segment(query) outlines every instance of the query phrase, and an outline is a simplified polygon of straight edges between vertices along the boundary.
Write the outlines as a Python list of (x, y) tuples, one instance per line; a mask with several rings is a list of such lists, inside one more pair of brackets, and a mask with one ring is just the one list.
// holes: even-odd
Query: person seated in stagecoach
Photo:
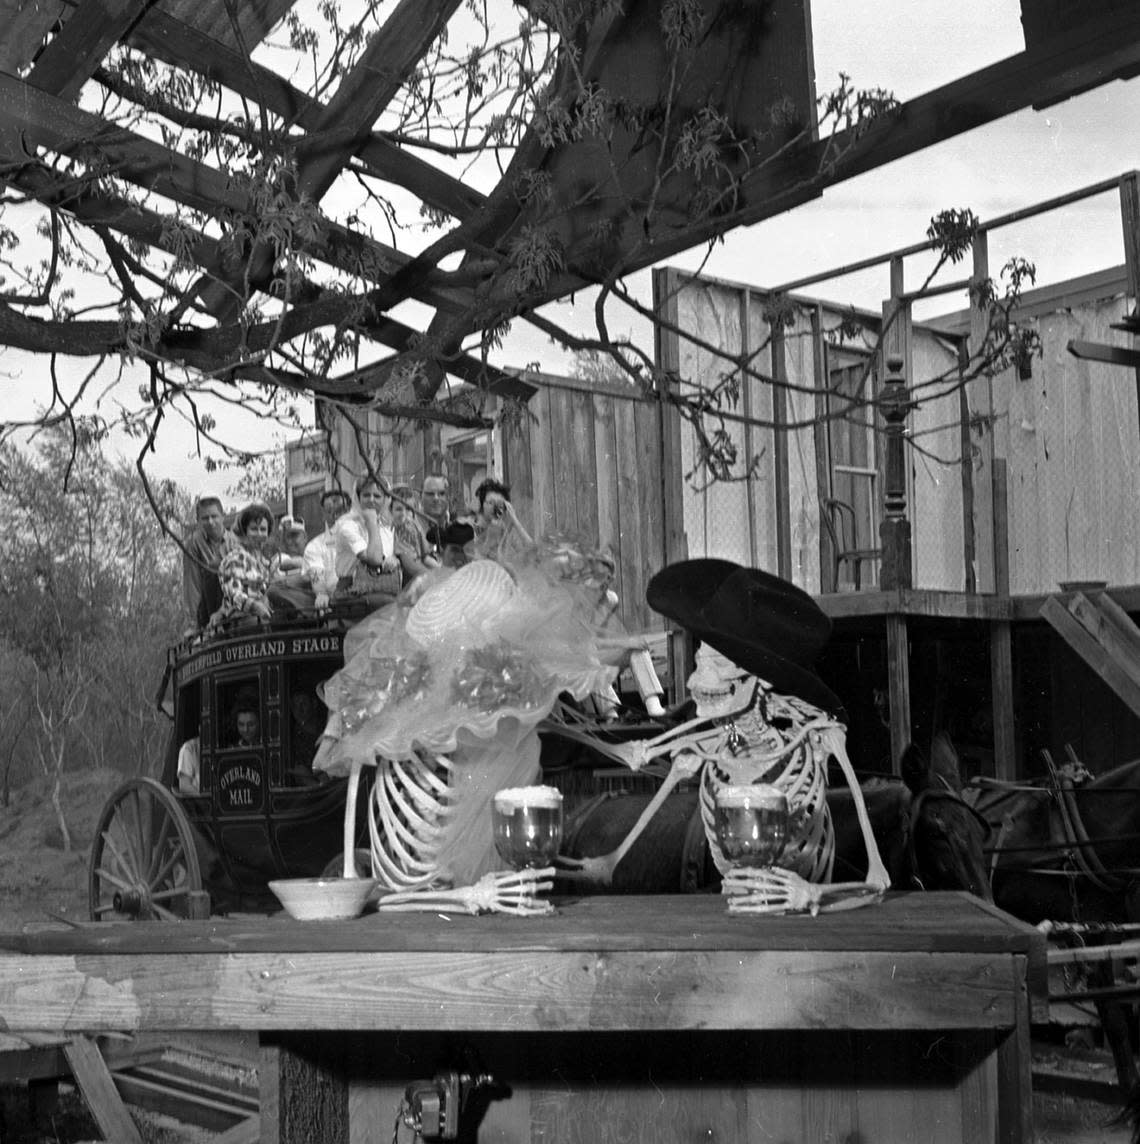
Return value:
[(304, 567), (316, 607), (321, 610), (328, 606), (337, 589), (338, 579), (336, 568), (337, 541), (335, 527), (338, 520), (349, 511), (349, 496), (340, 487), (333, 487), (321, 494), (320, 503), (325, 529), (306, 544), (304, 552)]
[(405, 573), (405, 582), (409, 583), (425, 572), (440, 566), (440, 560), (427, 540), (425, 532), (416, 518), (415, 492), (409, 485), (397, 485), (392, 490), (390, 508), (397, 552), (401, 557)]
[(494, 478), (485, 478), (476, 489), (477, 509), (473, 521), (476, 547), (480, 554), (493, 558), (508, 548), (515, 549), (530, 547), (534, 542), (520, 521), (510, 500), (510, 487)]
[(335, 564), (338, 580), (335, 602), (340, 603), (362, 603), (372, 610), (393, 602), (401, 590), (406, 573), (410, 579), (421, 571), (402, 547), (397, 545), (389, 508), (390, 497), (385, 479), (375, 475), (366, 475), (357, 482), (354, 504), (351, 510), (337, 520), (334, 529), (336, 547)]
[(238, 519), (236, 532), (240, 545), (225, 555), (219, 567), (219, 578), (223, 598), (222, 607), (214, 614), (213, 623), (240, 618), (268, 620), (272, 613), (268, 590), (273, 577), (275, 561), (268, 553), (268, 542), (274, 526), (273, 514), (265, 503), (255, 502), (243, 509)]
[(204, 495), (197, 500), (195, 511), (197, 524), (185, 542), (183, 557), (183, 600), (187, 613), (197, 629), (206, 628), (211, 616), (222, 606), (222, 592), (218, 576), (219, 565), (226, 555), (239, 546), (239, 541), (225, 526), (222, 502), (216, 496)]
[(327, 779), (326, 774), (314, 775), (312, 764), (321, 737), (324, 732), (328, 713), (313, 687), (298, 680), (291, 689), (289, 696), (289, 754), (285, 780), (289, 785), (300, 786), (314, 785)]
[(232, 714), (232, 747), (246, 749), (259, 746), (261, 742), (260, 717), (256, 696), (245, 696), (236, 701)]
[(304, 521), (286, 515), (281, 520), (278, 531), (279, 557), (277, 571), (280, 578), (285, 578), (304, 571), (304, 563), (303, 554), (308, 542), (307, 530)]

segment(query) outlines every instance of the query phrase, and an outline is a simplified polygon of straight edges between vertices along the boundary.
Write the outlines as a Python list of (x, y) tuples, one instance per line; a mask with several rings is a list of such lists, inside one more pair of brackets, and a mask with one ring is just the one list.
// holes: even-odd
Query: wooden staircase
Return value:
[(1104, 590), (1084, 592), (1079, 591), (1048, 597), (1039, 613), (1136, 715), (1140, 718), (1140, 629)]

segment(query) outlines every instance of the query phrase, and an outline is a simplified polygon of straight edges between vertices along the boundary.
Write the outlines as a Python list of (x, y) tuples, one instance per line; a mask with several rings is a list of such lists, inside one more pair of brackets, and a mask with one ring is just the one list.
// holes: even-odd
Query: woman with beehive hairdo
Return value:
[(223, 605), (215, 615), (215, 620), (224, 620), (242, 616), (258, 619), (269, 619), (272, 610), (268, 597), (268, 589), (273, 573), (274, 562), (266, 550), (275, 523), (272, 512), (263, 502), (253, 502), (240, 512), (235, 530), (240, 546), (226, 554), (219, 567), (219, 577), (223, 598)]

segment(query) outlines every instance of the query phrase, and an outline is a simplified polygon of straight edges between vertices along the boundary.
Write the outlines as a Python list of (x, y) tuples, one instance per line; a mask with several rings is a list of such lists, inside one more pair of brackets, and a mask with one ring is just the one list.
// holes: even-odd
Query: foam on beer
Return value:
[(562, 803), (562, 794), (556, 787), (536, 785), (532, 786), (502, 789), (495, 794), (494, 801), (503, 811), (529, 807), (558, 808)]
[(786, 804), (786, 797), (783, 791), (774, 785), (761, 783), (762, 784), (727, 786), (718, 789), (715, 796), (717, 805), (726, 808), (743, 808), (751, 806), (769, 806)]

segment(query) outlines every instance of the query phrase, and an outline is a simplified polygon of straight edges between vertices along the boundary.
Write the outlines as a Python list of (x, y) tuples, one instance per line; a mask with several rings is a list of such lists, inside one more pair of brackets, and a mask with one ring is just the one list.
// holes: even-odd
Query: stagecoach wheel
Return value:
[(179, 920), (196, 914), (203, 895), (200, 865), (187, 818), (174, 795), (152, 778), (131, 779), (115, 791), (100, 816), (92, 849), (89, 873), (89, 903), (92, 920)]

